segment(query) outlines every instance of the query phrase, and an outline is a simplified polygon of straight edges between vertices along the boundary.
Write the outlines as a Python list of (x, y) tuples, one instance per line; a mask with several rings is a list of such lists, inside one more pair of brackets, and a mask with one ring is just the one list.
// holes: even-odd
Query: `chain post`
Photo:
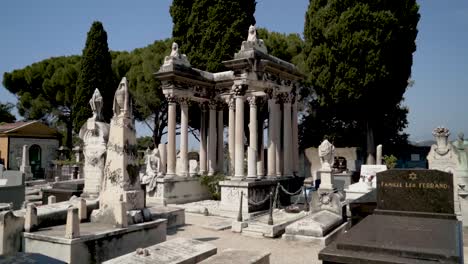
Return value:
[(243, 196), (243, 191), (241, 191), (240, 200), (239, 212), (238, 213), (237, 220), (238, 222), (242, 222), (243, 220), (242, 210)]
[(273, 225), (273, 194), (274, 193), (270, 192), (270, 208), (269, 212), (268, 225)]

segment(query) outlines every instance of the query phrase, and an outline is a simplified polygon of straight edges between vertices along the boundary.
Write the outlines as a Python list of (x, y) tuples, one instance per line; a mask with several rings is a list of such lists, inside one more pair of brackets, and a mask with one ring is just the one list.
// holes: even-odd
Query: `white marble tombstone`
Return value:
[(92, 97), (89, 102), (93, 112), (93, 116), (87, 120), (87, 122), (80, 128), (79, 137), (83, 140), (84, 144), (83, 152), (84, 156), (84, 164), (83, 171), (85, 184), (82, 197), (97, 197), (100, 191), (104, 173), (104, 168), (106, 157), (106, 147), (109, 135), (109, 124), (103, 122), (102, 113), (103, 99), (98, 89), (96, 88)]

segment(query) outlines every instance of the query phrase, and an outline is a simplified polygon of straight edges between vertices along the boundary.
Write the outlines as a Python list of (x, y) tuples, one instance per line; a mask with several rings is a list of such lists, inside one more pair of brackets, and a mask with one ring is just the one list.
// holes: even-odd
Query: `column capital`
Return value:
[(247, 91), (248, 86), (245, 84), (236, 84), (238, 85), (234, 85), (233, 91), (236, 96), (244, 96), (245, 94), (246, 89)]
[(247, 98), (248, 104), (249, 102), (250, 107), (255, 107), (257, 106), (257, 102), (258, 100), (256, 96), (248, 96)]
[(206, 112), (208, 108), (208, 106), (207, 102), (201, 102), (200, 101), (199, 106), (202, 112)]
[(166, 99), (169, 104), (173, 104), (177, 102), (178, 99), (177, 96), (176, 96), (172, 94), (168, 94), (167, 96), (166, 94)]
[(235, 99), (234, 97), (230, 97), (228, 100), (228, 106), (230, 110), (235, 110), (235, 108), (236, 104)]
[(214, 100), (210, 100), (208, 103), (208, 106), (210, 110), (217, 110), (218, 106), (218, 101)]
[(191, 102), (190, 98), (186, 97), (180, 97), (176, 99), (179, 104), (179, 105), (183, 107), (184, 106), (186, 107)]

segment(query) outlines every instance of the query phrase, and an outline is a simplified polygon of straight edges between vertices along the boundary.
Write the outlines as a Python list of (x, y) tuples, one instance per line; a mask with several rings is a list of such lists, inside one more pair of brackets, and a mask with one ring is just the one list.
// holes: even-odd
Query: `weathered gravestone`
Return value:
[(367, 217), (319, 253), (319, 258), (325, 263), (388, 263), (463, 263), (463, 246), (461, 224), (456, 218), (454, 211), (453, 184), (453, 177), (450, 173), (434, 170), (419, 170), (390, 170), (378, 173), (377, 178), (377, 208), (372, 215)]

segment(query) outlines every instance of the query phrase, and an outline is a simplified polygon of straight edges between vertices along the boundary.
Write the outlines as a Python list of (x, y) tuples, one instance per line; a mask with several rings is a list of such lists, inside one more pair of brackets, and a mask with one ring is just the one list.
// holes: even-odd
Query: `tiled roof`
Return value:
[(10, 123), (5, 123), (0, 125), (0, 133), (1, 133), (16, 129), (23, 126), (36, 122), (38, 121), (18, 121), (20, 122)]

